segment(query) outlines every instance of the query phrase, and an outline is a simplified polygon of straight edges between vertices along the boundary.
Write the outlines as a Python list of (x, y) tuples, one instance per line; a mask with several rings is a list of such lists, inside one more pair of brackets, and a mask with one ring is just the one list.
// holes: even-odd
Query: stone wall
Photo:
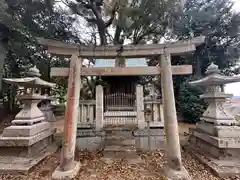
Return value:
[[(92, 130), (94, 129), (78, 129), (76, 145), (77, 150), (82, 151), (82, 150), (86, 150), (92, 152), (103, 149), (104, 148), (105, 134), (104, 132), (96, 132)], [(150, 147), (151, 151), (164, 149), (164, 138), (165, 140), (164, 130), (159, 128), (153, 128), (155, 129), (150, 129)], [(140, 151), (147, 151), (149, 150), (148, 139), (148, 131), (149, 130), (146, 129), (142, 130), (137, 130), (133, 132), (133, 137), (135, 138), (136, 142), (136, 149)]]
[(149, 133), (148, 130), (149, 129), (139, 130), (135, 131), (133, 134), (136, 140), (136, 148), (141, 151), (148, 151), (149, 149), (149, 141), (148, 143), (149, 135), (147, 134), (150, 134), (150, 150), (152, 151), (156, 150), (160, 150), (164, 149), (164, 138), (165, 140), (164, 130), (159, 128), (153, 128), (155, 129), (150, 129)]

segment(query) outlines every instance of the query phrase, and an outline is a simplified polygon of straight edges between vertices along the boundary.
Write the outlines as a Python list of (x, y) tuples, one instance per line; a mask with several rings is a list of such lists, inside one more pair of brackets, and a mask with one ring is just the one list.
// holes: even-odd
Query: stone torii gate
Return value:
[(168, 162), (165, 166), (165, 172), (167, 177), (174, 180), (181, 179), (190, 179), (188, 173), (182, 165), (177, 117), (176, 113), (174, 92), (172, 75), (192, 74), (192, 65), (175, 66), (171, 66), (171, 56), (174, 55), (184, 55), (183, 54), (195, 51), (197, 46), (204, 43), (205, 38), (201, 36), (185, 41), (179, 41), (174, 43), (164, 44), (142, 45), (127, 45), (122, 47), (123, 50), (120, 55), (126, 58), (139, 58), (153, 56), (160, 56), (160, 67), (117, 67), (95, 68), (88, 68), (82, 67), (82, 59), (87, 58), (94, 58), (111, 59), (119, 56), (120, 47), (116, 46), (86, 47), (75, 44), (70, 44), (57, 41), (38, 38), (38, 44), (48, 47), (48, 51), (53, 54), (69, 56), (71, 57), (70, 64), (70, 68), (51, 68), (51, 76), (68, 76), (68, 96), (65, 116), (64, 135), (60, 164), (53, 174), (53, 179), (57, 179), (72, 178), (76, 176), (80, 167), (79, 162), (74, 161), (78, 115), (79, 107), (79, 101), (81, 81), (81, 76), (112, 76), (131, 75), (136, 76), (153, 75), (157, 75), (161, 74), (161, 83), (163, 100), (164, 118), (165, 119), (164, 123), (166, 138), (166, 149), (168, 160)]

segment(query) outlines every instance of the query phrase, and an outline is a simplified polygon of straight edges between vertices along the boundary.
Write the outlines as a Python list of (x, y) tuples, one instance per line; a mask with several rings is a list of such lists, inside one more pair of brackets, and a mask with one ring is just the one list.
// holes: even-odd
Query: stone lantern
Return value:
[(150, 127), (150, 123), (152, 120), (152, 109), (148, 108), (147, 107), (144, 111), (145, 120), (147, 123), (148, 137), (148, 150), (151, 151), (151, 136)]
[(54, 98), (48, 95), (49, 94), (44, 94), (45, 98), (41, 101), (41, 106), (38, 108), (44, 113), (46, 121), (51, 122), (57, 121), (56, 120), (56, 119), (53, 113), (53, 107), (51, 103), (51, 102), (53, 99)]
[[(207, 156), (209, 161), (205, 161), (210, 167), (215, 170), (218, 175), (222, 176), (227, 168), (229, 174), (233, 173), (240, 172), (240, 166), (237, 167), (234, 161), (240, 156), (240, 127), (236, 120), (225, 105), (227, 100), (232, 97), (232, 94), (226, 94), (223, 90), (222, 92), (221, 86), (229, 83), (240, 82), (240, 77), (238, 76), (233, 77), (225, 76), (221, 75), (217, 65), (212, 63), (207, 69), (206, 73), (206, 77), (196, 81), (190, 82), (190, 85), (195, 86), (200, 86), (205, 88), (205, 93), (199, 97), (209, 102), (206, 111), (202, 114), (201, 121), (196, 125), (196, 129), (190, 137), (190, 145), (196, 149), (203, 153)], [(226, 166), (224, 171), (223, 167)], [(221, 159), (223, 161), (218, 161)], [(201, 161), (204, 161), (202, 158)]]
[(203, 114), (201, 118), (202, 121), (206, 121), (206, 122), (215, 124), (216, 125), (235, 125), (237, 122), (229, 111), (223, 107), (228, 100), (230, 98), (234, 95), (230, 94), (227, 94), (221, 90), (221, 86), (229, 83), (240, 82), (240, 77), (238, 76), (232, 77), (220, 75), (220, 71), (218, 68), (218, 66), (212, 63), (207, 69), (206, 74), (207, 76), (202, 79), (196, 81), (190, 82), (190, 85), (195, 86), (201, 86), (205, 88), (205, 94), (204, 94), (199, 97), (205, 100), (209, 103), (207, 110), (203, 113)]
[[(22, 110), (16, 115), (10, 126), (4, 129), (2, 134), (0, 137), (0, 171), (5, 171), (9, 172), (18, 170), (18, 172), (26, 173), (30, 168), (35, 165), (48, 155), (58, 149), (53, 141), (53, 136), (55, 131), (52, 127), (51, 123), (45, 121), (45, 116), (42, 111), (38, 108), (37, 104), (41, 101), (45, 99), (45, 95), (41, 95), (41, 89), (46, 88), (52, 88), (55, 84), (44, 81), (40, 77), (39, 70), (35, 67), (29, 69), (27, 73), (27, 77), (23, 78), (7, 78), (3, 79), (6, 83), (13, 84), (23, 88), (23, 92), (17, 97), (23, 104)], [(13, 157), (16, 161), (12, 162)]]

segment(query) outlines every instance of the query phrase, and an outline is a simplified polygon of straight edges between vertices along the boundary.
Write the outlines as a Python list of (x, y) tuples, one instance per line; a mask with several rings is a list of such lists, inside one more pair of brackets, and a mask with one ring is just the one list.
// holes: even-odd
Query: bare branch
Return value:
[(88, 22), (93, 23), (97, 23), (97, 19), (93, 18), (86, 18), (88, 17), (85, 18)]

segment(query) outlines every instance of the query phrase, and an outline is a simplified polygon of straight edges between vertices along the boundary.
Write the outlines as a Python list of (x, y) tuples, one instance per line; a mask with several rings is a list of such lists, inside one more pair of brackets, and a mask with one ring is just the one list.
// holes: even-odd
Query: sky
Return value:
[(240, 11), (240, 0), (233, 0), (233, 1), (235, 4), (234, 8), (236, 9), (234, 10)]
[[(240, 96), (240, 82), (236, 83), (227, 84), (225, 87), (225, 92), (228, 93), (233, 94), (235, 96)], [(239, 12), (240, 12), (240, 0), (233, 0), (235, 4), (234, 9)]]

